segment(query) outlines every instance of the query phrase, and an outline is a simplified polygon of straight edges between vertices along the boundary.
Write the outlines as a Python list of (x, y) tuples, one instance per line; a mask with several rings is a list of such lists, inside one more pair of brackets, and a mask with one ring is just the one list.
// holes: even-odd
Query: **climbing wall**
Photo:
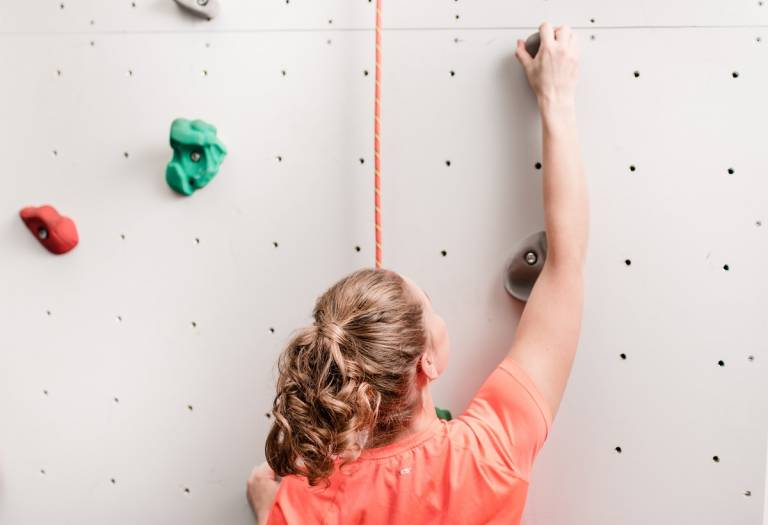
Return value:
[[(276, 357), (293, 330), (309, 322), (314, 298), (340, 277), (374, 262), (373, 185), (374, 2), (363, 0), (223, 0), (219, 17), (209, 21), (189, 16), (169, 0), (0, 1), (0, 183), (0, 524), (251, 524), (243, 488), (252, 465), (263, 460)], [(544, 20), (573, 26), (583, 49), (578, 104), (580, 142), (590, 189), (591, 223), (583, 329), (577, 359), (561, 410), (534, 470), (524, 522), (529, 525), (759, 524), (763, 520), (768, 424), (768, 153), (768, 2), (753, 0), (722, 3), (652, 0), (637, 3), (537, 1), (385, 0), (382, 125), (383, 264), (410, 276), (425, 288), (448, 323), (452, 344), (451, 364), (433, 389), (437, 403), (458, 413), (508, 349), (523, 305), (505, 295), (503, 268), (516, 241), (543, 228), (541, 130), (533, 96), (514, 54), (515, 39), (527, 37)], [(229, 151), (215, 180), (188, 198), (176, 195), (165, 183), (170, 123), (179, 116), (212, 122)], [(47, 253), (17, 217), (22, 206), (50, 203), (77, 222), (81, 245), (62, 257)]]

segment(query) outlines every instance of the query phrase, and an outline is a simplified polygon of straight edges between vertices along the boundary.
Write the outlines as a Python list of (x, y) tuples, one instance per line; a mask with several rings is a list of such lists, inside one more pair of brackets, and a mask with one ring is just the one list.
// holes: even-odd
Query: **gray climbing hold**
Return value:
[(547, 253), (547, 240), (545, 230), (530, 235), (518, 243), (513, 250), (511, 258), (506, 268), (505, 281), (505, 288), (510, 295), (522, 301), (527, 301), (531, 291), (543, 267)]
[(174, 0), (178, 5), (190, 12), (198, 16), (206, 18), (210, 20), (216, 17), (219, 11), (219, 0)]
[(535, 57), (540, 47), (540, 35), (538, 32), (531, 35), (526, 39), (525, 43), (525, 47), (528, 53), (533, 57)]

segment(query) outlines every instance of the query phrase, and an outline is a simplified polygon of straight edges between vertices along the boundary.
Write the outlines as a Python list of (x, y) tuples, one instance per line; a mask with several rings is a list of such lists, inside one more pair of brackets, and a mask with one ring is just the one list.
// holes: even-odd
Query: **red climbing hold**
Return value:
[(55, 254), (63, 254), (73, 249), (78, 243), (79, 238), (75, 224), (72, 219), (60, 215), (56, 209), (49, 205), (45, 205), (38, 207), (26, 207), (20, 211), (20, 216), (28, 228), (46, 249)]

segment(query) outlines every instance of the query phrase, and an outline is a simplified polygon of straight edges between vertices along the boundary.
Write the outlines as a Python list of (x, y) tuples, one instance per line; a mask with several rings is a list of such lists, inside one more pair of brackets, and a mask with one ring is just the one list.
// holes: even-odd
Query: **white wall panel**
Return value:
[[(373, 264), (372, 208), (373, 7), (361, 1), (223, 2), (221, 16), (210, 23), (183, 16), (172, 2), (72, 2), (0, 2), (0, 153), (5, 162), (0, 207), (0, 523), (250, 523), (243, 485), (252, 464), (263, 459), (276, 356), (294, 328), (308, 322), (315, 297), (348, 271)], [(501, 287), (504, 264), (515, 241), (542, 227), (540, 124), (524, 74), (514, 58), (514, 43), (544, 19), (580, 26), (582, 62), (578, 101), (580, 140), (590, 190), (591, 226), (583, 332), (573, 375), (552, 432), (535, 468), (526, 517), (526, 524), (758, 524), (763, 514), (768, 416), (768, 279), (768, 152), (764, 127), (768, 119), (768, 31), (763, 27), (692, 28), (696, 25), (755, 26), (768, 23), (768, 8), (755, 2), (709, 4), (694, 3), (392, 2), (385, 5), (383, 127), (384, 264), (419, 281), (448, 322), (453, 360), (434, 390), (437, 403), (458, 413), (509, 347), (522, 306)], [(177, 197), (164, 183), (170, 123), (176, 117), (201, 118), (214, 124), (229, 152), (216, 179), (189, 198)], [(18, 220), (19, 208), (48, 201), (77, 221), (82, 244), (62, 258), (48, 255)]]

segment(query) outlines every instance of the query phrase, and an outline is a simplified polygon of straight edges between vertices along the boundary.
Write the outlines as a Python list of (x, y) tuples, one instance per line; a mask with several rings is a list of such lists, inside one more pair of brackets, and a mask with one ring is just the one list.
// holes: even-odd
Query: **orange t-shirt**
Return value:
[(425, 430), (383, 447), (364, 450), (359, 459), (340, 471), (336, 469), (329, 479), (329, 487), (322, 482), (315, 487), (310, 487), (305, 477), (290, 475), (282, 479), (268, 521), (269, 525), (294, 524), (440, 524), (518, 524), (524, 508), (533, 461), (549, 433), (552, 417), (547, 403), (528, 375), (515, 361), (508, 357), (491, 374), (463, 414), (452, 421), (435, 419)]

